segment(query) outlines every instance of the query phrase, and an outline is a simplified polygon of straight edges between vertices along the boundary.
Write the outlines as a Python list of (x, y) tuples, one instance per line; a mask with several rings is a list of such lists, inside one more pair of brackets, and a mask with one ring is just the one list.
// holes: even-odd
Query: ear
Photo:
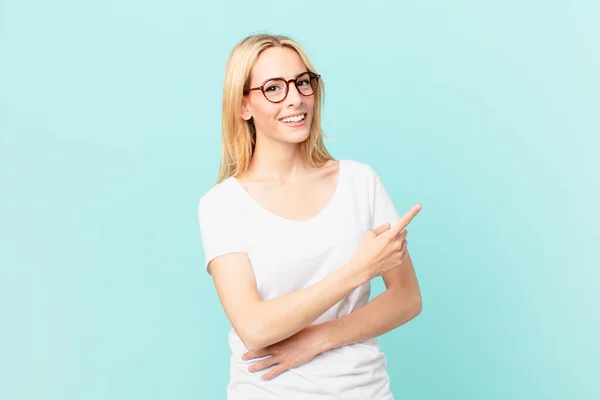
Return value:
[(245, 95), (242, 99), (241, 110), (241, 115), (243, 119), (247, 121), (251, 119), (252, 116), (248, 106), (246, 98), (245, 99)]

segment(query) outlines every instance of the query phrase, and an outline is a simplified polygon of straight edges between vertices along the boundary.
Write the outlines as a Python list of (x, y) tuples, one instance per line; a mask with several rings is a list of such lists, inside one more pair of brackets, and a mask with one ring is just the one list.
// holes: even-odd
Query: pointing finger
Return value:
[(406, 227), (418, 213), (422, 208), (423, 207), (419, 204), (418, 204), (414, 206), (403, 216), (400, 219), (395, 225), (391, 231), (394, 231), (393, 234), (396, 234)]

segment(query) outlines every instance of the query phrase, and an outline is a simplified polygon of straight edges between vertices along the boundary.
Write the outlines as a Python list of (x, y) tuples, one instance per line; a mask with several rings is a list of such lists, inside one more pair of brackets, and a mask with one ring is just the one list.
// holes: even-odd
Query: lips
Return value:
[(296, 113), (298, 114), (289, 115), (278, 120), (281, 122), (287, 124), (292, 124), (302, 122), (307, 119), (306, 118), (307, 114), (305, 113)]

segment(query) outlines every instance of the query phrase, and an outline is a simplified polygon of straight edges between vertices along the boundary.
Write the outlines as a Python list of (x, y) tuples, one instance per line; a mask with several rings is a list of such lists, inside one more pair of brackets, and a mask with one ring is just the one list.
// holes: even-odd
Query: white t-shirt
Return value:
[[(198, 207), (201, 238), (204, 249), (206, 271), (210, 274), (208, 263), (217, 256), (233, 252), (246, 252), (251, 262), (260, 298), (264, 300), (275, 298), (311, 285), (319, 281), (348, 262), (368, 231), (386, 222), (395, 223), (399, 216), (378, 175), (369, 165), (352, 160), (341, 160), (337, 187), (328, 204), (315, 216), (307, 221), (290, 220), (274, 214), (262, 207), (252, 198), (235, 178), (229, 178), (211, 188), (200, 200)], [(320, 354), (304, 365), (288, 370), (269, 382), (259, 379), (268, 369), (252, 373), (246, 369), (258, 360), (243, 361), (240, 356), (248, 350), (232, 328), (229, 333), (229, 343), (232, 352), (230, 362), (230, 381), (227, 390), (229, 400), (306, 399), (327, 399), (388, 400), (393, 398), (386, 369), (386, 359), (376, 338), (362, 342), (336, 348)], [(370, 296), (370, 281), (354, 290), (313, 322), (317, 324), (349, 314), (367, 303)]]

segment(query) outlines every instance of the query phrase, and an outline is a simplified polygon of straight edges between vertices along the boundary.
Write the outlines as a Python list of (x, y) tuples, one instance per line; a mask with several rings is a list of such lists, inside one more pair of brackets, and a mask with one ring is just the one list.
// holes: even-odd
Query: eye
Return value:
[(264, 90), (267, 92), (272, 92), (280, 90), (282, 88), (278, 85), (270, 85)]
[(305, 86), (309, 84), (310, 82), (310, 80), (308, 79), (303, 79), (299, 81), (298, 80), (298, 85), (301, 86)]

